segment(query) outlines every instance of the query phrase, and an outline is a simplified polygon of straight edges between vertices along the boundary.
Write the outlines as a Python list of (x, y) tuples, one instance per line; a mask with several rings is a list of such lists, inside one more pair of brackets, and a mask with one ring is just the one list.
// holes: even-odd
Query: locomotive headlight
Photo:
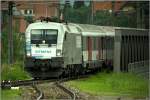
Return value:
[(56, 50), (56, 55), (59, 56), (61, 55), (61, 50), (59, 49)]
[(26, 56), (29, 57), (31, 56), (31, 45), (28, 43), (26, 46)]
[(29, 53), (27, 53), (27, 57), (30, 57), (32, 55)]
[(31, 52), (28, 50), (26, 53), (27, 57), (30, 57), (31, 56)]

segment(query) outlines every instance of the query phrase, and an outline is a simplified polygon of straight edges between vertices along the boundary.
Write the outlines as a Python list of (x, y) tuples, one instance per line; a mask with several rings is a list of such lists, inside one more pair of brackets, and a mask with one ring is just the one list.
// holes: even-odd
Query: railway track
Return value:
[(60, 84), (62, 83), (56, 82), (56, 86), (58, 87), (68, 94), (69, 94), (72, 99), (72, 100), (76, 100), (76, 94), (72, 91), (62, 85)]
[(37, 100), (41, 100), (44, 96), (43, 92), (40, 90), (38, 88), (34, 83), (32, 86), (36, 91), (38, 94), (37, 98), (35, 99)]
[(75, 92), (74, 92), (62, 85), (63, 83), (58, 81), (56, 82), (54, 82), (42, 84), (34, 85), (33, 87), (36, 91), (36, 100), (48, 100), (52, 99), (57, 100), (57, 99), (70, 100), (76, 100), (76, 96)]
[(76, 79), (88, 77), (88, 75), (80, 75), (82, 76), (74, 77), (67, 78), (57, 79), (41, 80), (30, 80), (14, 81), (2, 81), (1, 83), (1, 87), (2, 89), (14, 87), (21, 86), (26, 86), (24, 87), (29, 86), (31, 86), (36, 92), (36, 97), (34, 93), (34, 98), (36, 98), (36, 100), (40, 100), (44, 98), (45, 100), (46, 94), (45, 95), (44, 90), (40, 89), (39, 86), (41, 84), (45, 84), (49, 83), (48, 84), (52, 83), (54, 85), (53, 88), (55, 85), (55, 88), (59, 88), (60, 90), (58, 91), (61, 91), (59, 94), (61, 94), (61, 92), (63, 91), (65, 95), (68, 94), (65, 99), (68, 98), (72, 100), (75, 100), (76, 98), (76, 94), (74, 92), (67, 88), (62, 85), (64, 81), (65, 82), (70, 80), (74, 80)]
[(47, 82), (57, 82), (55, 81), (59, 82), (57, 81), (62, 82), (63, 82), (71, 80), (73, 80), (81, 78), (85, 78), (89, 76), (90, 74), (86, 75), (81, 75), (77, 77), (73, 76), (73, 77), (64, 78), (58, 79), (60, 78), (56, 79), (52, 79), (42, 80), (43, 79), (35, 80), (34, 79), (28, 80), (14, 80), (16, 81), (6, 80), (7, 81), (4, 80), (1, 82), (0, 87), (3, 89), (17, 86), (26, 86), (34, 84), (39, 84)]

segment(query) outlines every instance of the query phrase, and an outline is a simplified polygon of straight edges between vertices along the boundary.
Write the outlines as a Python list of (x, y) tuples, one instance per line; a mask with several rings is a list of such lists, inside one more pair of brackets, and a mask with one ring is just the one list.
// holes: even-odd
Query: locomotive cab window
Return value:
[(56, 30), (45, 30), (45, 37), (46, 43), (51, 44), (56, 44), (57, 43), (57, 39), (58, 31)]
[(57, 43), (57, 39), (58, 31), (57, 30), (47, 29), (34, 29), (32, 30), (31, 31), (31, 43), (34, 44), (42, 44), (42, 41), (45, 40), (45, 43), (48, 44), (56, 44)]
[(42, 41), (42, 30), (38, 29), (35, 29), (31, 30), (31, 43), (36, 44), (40, 44)]

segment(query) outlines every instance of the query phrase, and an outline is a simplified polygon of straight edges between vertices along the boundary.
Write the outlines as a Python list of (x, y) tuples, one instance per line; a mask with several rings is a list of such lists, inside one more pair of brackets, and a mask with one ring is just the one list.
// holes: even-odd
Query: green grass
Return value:
[(1, 76), (1, 80), (21, 80), (30, 79), (31, 78), (27, 72), (25, 70), (24, 72), (23, 65), (21, 62), (17, 62), (12, 65), (11, 66), (7, 64), (3, 64), (2, 67)]
[[(7, 64), (2, 64), (1, 71), (1, 80), (22, 80), (29, 79), (31, 78), (27, 72), (25, 71), (24, 71), (23, 67), (23, 63), (21, 62), (17, 62), (12, 65), (11, 66)], [(21, 94), (21, 90), (19, 89), (20, 90), (15, 90), (3, 89), (5, 90), (1, 90), (1, 100), (21, 100), (21, 96), (20, 96)]]
[(94, 95), (121, 95), (119, 96), (125, 95), (131, 97), (143, 97), (148, 96), (148, 80), (144, 79), (141, 77), (137, 76), (133, 74), (125, 73), (98, 73), (98, 74), (88, 77), (90, 78), (75, 80), (76, 81), (71, 81), (66, 84), (68, 84), (80, 90), (81, 91)]
[(2, 90), (1, 93), (1, 100), (21, 100), (21, 95), (20, 97), (21, 93), (21, 90)]

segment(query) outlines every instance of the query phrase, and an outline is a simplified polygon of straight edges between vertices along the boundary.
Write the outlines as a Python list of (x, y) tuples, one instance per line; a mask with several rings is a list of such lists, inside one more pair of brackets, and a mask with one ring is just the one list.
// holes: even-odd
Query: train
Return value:
[(25, 68), (34, 78), (49, 77), (58, 77), (62, 75), (68, 75), (72, 74), (76, 75), (79, 74), (83, 74), (90, 71), (96, 71), (100, 70), (104, 68), (108, 68), (111, 70), (115, 69), (114, 66), (115, 60), (114, 53), (116, 53), (115, 46), (116, 29), (127, 29), (125, 28), (114, 27), (108, 26), (102, 26), (85, 24), (67, 23), (61, 23), (42, 20), (29, 24), (28, 26), (25, 33), (25, 43), (26, 47), (25, 52)]

